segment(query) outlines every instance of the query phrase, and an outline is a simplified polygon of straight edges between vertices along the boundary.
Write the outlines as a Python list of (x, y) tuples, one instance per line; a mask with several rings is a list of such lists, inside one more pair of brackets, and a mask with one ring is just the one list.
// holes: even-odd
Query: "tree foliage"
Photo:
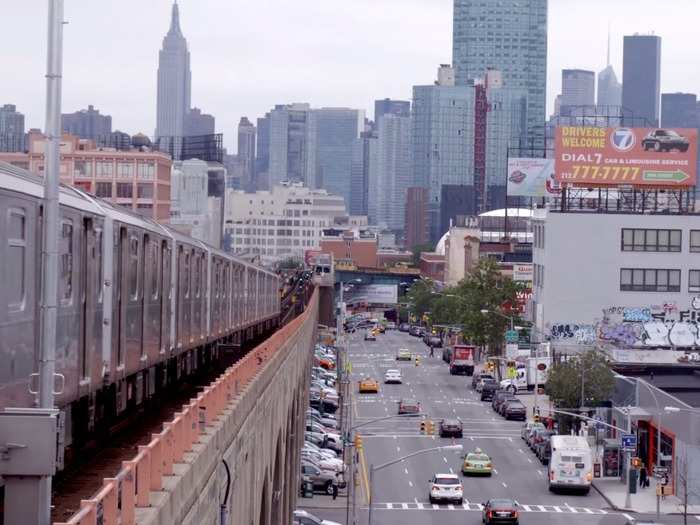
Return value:
[(555, 364), (551, 367), (546, 385), (546, 390), (550, 399), (558, 408), (579, 408), (583, 406), (595, 406), (610, 398), (615, 388), (614, 374), (608, 365), (606, 357), (593, 349), (582, 353), (579, 357)]
[[(505, 330), (511, 325), (508, 317), (512, 317), (515, 325), (519, 322), (517, 311), (510, 309), (516, 302), (521, 285), (502, 275), (498, 264), (490, 259), (482, 259), (463, 280), (453, 287), (445, 288), (438, 292), (431, 280), (425, 280), (415, 283), (408, 292), (412, 312), (419, 318), (425, 313), (429, 311), (432, 324), (453, 325), (461, 325), (465, 339), (473, 344), (481, 346), (488, 345), (492, 352), (497, 352), (502, 345)], [(489, 313), (485, 314), (481, 311), (486, 309)]]

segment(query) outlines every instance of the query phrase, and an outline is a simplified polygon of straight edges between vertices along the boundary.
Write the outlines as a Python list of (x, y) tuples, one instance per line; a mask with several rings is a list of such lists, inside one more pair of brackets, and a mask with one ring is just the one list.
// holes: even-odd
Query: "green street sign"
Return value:
[(519, 336), (518, 331), (514, 330), (507, 330), (505, 334), (505, 338), (507, 343), (517, 343), (519, 338)]
[(680, 170), (675, 171), (644, 171), (643, 176), (643, 181), (675, 182), (677, 183), (685, 181), (690, 178), (688, 174)]

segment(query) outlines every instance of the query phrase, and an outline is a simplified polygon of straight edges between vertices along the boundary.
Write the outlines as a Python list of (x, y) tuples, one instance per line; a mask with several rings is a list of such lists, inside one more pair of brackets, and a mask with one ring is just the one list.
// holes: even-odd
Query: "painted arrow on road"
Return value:
[(673, 182), (678, 183), (683, 182), (690, 178), (688, 174), (680, 170), (675, 171), (644, 171), (643, 176), (643, 180), (646, 181)]

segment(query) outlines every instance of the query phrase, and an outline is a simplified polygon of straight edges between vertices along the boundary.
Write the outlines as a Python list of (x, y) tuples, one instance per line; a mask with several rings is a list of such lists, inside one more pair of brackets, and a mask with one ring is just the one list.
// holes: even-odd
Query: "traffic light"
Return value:
[(435, 426), (433, 421), (431, 420), (427, 420), (426, 423), (426, 434), (429, 435), (433, 435), (435, 430)]
[(355, 437), (354, 441), (354, 445), (357, 451), (362, 451), (363, 447), (362, 437), (358, 434), (356, 434)]
[(425, 421), (421, 421), (420, 426), (420, 431), (422, 434), (426, 434), (427, 432), (427, 421), (423, 420)]

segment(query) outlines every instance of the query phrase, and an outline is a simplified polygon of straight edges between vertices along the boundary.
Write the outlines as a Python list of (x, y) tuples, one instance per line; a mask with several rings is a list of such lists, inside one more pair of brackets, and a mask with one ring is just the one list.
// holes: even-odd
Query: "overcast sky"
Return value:
[[(412, 85), (432, 83), (438, 63), (451, 63), (452, 0), (180, 0), (181, 26), (190, 46), (192, 77), (192, 104), (215, 116), (217, 131), (223, 132), (225, 144), (231, 152), (238, 120), (244, 115), (255, 120), (277, 103), (308, 102), (315, 106), (339, 106), (363, 108), (371, 118), (374, 99), (387, 97), (410, 99)], [(92, 105), (113, 117), (113, 128), (152, 135), (155, 127), (157, 57), (170, 18), (171, 0), (65, 0), (63, 112), (70, 112)], [(549, 0), (548, 93), (549, 112), (561, 86), (561, 68), (603, 69), (605, 62), (608, 23), (612, 29), (612, 63), (621, 80), (622, 35), (653, 32), (662, 37), (662, 92), (700, 91), (697, 40), (700, 0)], [(2, 0), (3, 29), (0, 33), (0, 104), (13, 103), (27, 116), (27, 127), (44, 127), (47, 0)]]

